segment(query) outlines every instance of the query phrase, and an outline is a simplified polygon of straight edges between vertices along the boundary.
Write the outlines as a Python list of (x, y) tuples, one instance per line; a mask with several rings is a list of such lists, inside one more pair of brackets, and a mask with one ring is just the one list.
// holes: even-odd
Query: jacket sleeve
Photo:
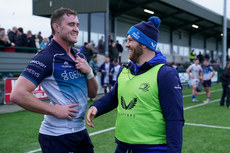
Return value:
[(161, 67), (158, 74), (158, 83), (159, 99), (162, 110), (163, 116), (166, 122), (166, 131), (167, 149), (167, 153), (181, 153), (182, 145), (182, 137), (184, 121), (183, 104), (182, 87), (177, 71), (173, 68), (166, 65)]
[(104, 62), (99, 68), (99, 70), (100, 72), (105, 69), (104, 66)]
[(118, 103), (117, 94), (117, 86), (118, 88), (117, 82), (116, 82), (112, 89), (105, 95), (89, 107), (94, 106), (97, 108), (98, 112), (96, 116), (97, 117), (106, 113), (112, 110), (117, 107)]

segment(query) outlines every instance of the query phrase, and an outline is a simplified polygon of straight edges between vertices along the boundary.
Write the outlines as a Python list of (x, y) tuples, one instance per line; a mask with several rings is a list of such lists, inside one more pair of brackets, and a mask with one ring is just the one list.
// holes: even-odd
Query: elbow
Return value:
[(91, 94), (90, 93), (89, 98), (95, 98), (97, 96), (97, 92), (96, 94)]
[(95, 88), (97, 89), (93, 89), (95, 90), (93, 91), (90, 93), (89, 94), (90, 99), (91, 98), (95, 98), (97, 95), (98, 88)]
[(88, 97), (89, 95), (89, 98), (95, 98), (97, 95), (98, 89), (98, 85), (90, 92), (89, 93)]
[(16, 104), (19, 104), (19, 94), (15, 91), (13, 91), (10, 95), (10, 101)]
[(21, 105), (23, 101), (22, 99), (21, 101), (22, 97), (24, 97), (23, 93), (22, 93), (18, 91), (13, 90), (10, 96), (10, 101), (18, 105)]

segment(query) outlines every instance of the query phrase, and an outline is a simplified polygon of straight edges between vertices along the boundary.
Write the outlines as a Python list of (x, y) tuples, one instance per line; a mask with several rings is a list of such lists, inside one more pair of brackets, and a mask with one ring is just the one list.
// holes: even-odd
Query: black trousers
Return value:
[(94, 153), (94, 148), (92, 144), (88, 134), (86, 130), (84, 130), (79, 132), (57, 136), (52, 136), (46, 135), (39, 133), (39, 142), (43, 153)]
[(221, 106), (224, 106), (225, 102), (225, 97), (227, 97), (226, 102), (226, 106), (229, 106), (230, 104), (229, 102), (230, 98), (230, 85), (224, 85), (222, 84), (223, 91), (222, 96), (220, 103)]

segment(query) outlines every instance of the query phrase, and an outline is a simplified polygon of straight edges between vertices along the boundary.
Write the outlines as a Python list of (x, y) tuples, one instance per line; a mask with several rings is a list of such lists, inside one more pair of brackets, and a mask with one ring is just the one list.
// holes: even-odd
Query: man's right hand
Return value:
[(66, 118), (70, 120), (72, 120), (72, 117), (76, 117), (77, 116), (73, 113), (78, 113), (79, 111), (75, 109), (71, 108), (76, 106), (79, 104), (76, 104), (62, 105), (56, 104), (54, 107), (54, 113), (53, 115), (58, 118)]
[(87, 113), (87, 117), (86, 121), (88, 125), (89, 126), (93, 128), (94, 128), (94, 124), (93, 126), (92, 121), (95, 117), (98, 111), (96, 107), (94, 106), (93, 106), (89, 108)]

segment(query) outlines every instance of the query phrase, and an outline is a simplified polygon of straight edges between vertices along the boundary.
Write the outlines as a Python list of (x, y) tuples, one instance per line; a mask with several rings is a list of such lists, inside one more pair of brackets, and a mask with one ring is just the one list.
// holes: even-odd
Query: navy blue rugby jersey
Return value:
[[(32, 82), (37, 86), (41, 83), (41, 85), (50, 100), (50, 105), (60, 104), (61, 105), (73, 104), (77, 103), (79, 105), (73, 108), (77, 109), (80, 113), (76, 113), (77, 117), (73, 117), (73, 120), (63, 119), (57, 118), (52, 115), (45, 115), (40, 129), (40, 133), (48, 135), (56, 136), (69, 133), (77, 132), (85, 129), (85, 125), (84, 116), (86, 111), (87, 105), (88, 90), (87, 85), (87, 79), (85, 74), (75, 68), (75, 62), (59, 44), (53, 39), (52, 43), (43, 50), (36, 54), (29, 63), (21, 75), (26, 78)], [(77, 55), (84, 59), (84, 55), (77, 51), (72, 48), (72, 50), (75, 56)]]

